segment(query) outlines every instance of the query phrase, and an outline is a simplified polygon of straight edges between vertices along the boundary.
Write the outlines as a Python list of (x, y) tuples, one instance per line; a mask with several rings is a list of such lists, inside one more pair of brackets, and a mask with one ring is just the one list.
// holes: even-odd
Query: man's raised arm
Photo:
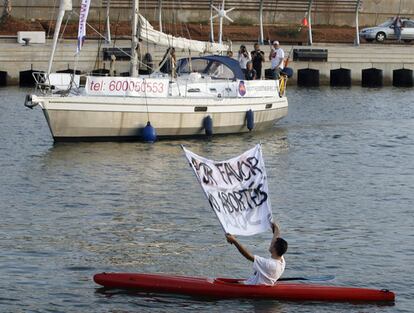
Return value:
[(240, 244), (234, 236), (230, 234), (226, 234), (226, 238), (228, 242), (235, 245), (238, 250), (244, 257), (250, 261), (254, 262), (254, 256), (246, 249)]
[(271, 225), (272, 230), (273, 234), (273, 237), (276, 238), (280, 237), (280, 229), (279, 225), (274, 222), (272, 222)]
[(280, 237), (280, 229), (279, 225), (274, 222), (273, 223), (272, 221), (271, 226), (273, 233), (273, 237), (271, 242), (271, 246), (273, 246), (277, 239), (278, 238)]

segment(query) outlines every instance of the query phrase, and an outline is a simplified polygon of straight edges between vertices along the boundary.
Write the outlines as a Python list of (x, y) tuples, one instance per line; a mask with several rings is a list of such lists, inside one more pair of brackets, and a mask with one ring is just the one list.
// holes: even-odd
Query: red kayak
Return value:
[(238, 279), (216, 278), (203, 278), (154, 274), (118, 273), (102, 273), (94, 275), (94, 282), (107, 288), (132, 289), (146, 292), (159, 293), (182, 294), (201, 297), (226, 298), (241, 298), (274, 299), (300, 301), (318, 301), (365, 302), (372, 301), (376, 302), (387, 301), (394, 301), (396, 295), (392, 292), (387, 290), (381, 290), (311, 284), (279, 282), (275, 286), (255, 285), (244, 285), (242, 280)]

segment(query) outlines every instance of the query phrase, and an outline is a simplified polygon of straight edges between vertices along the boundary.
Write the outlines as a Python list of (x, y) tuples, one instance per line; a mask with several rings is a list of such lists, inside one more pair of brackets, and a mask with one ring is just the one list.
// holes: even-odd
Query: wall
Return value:
[[(400, 4), (400, 0), (362, 0), (362, 9), (360, 13), (360, 25), (371, 25), (380, 23), (389, 17), (395, 15), (399, 12)], [(58, 3), (58, 0), (12, 0), (13, 9), (12, 13), (14, 17), (27, 19), (36, 18), (40, 18), (44, 20), (54, 19), (56, 12), (54, 9), (54, 2)], [(173, 12), (166, 10), (163, 13), (163, 18), (165, 22), (175, 21), (190, 22), (207, 22), (209, 18), (209, 10), (201, 10), (195, 6), (195, 10), (177, 10)], [(341, 26), (346, 25), (355, 26), (355, 18), (354, 14), (348, 13), (313, 13), (312, 18), (314, 24), (331, 24)], [(264, 20), (265, 24), (284, 23), (299, 24), (304, 15), (304, 12), (273, 12), (265, 11)], [(241, 6), (229, 14), (235, 20), (249, 20), (253, 23), (258, 23), (258, 11), (254, 12), (244, 11)], [(105, 4), (101, 1), (93, 1), (90, 13), (90, 19), (98, 20), (99, 16), (103, 20), (106, 13)], [(130, 19), (131, 13), (129, 9), (125, 8), (118, 8), (114, 6), (111, 10), (111, 16), (112, 20), (117, 20), (119, 15), (121, 21)], [(401, 0), (401, 15), (414, 18), (414, 0)], [(151, 21), (157, 20), (158, 14), (154, 8), (147, 7), (145, 1), (141, 0), (140, 5), (144, 15)], [(80, 1), (73, 1), (73, 5), (76, 11), (78, 11)], [(73, 13), (72, 17), (76, 20), (77, 16)], [(177, 0), (177, 8), (180, 2)]]
[[(320, 84), (329, 84), (330, 69), (346, 68), (351, 69), (353, 84), (360, 84), (362, 69), (374, 67), (384, 70), (384, 85), (390, 85), (392, 80), (392, 71), (396, 69), (405, 68), (414, 70), (414, 47), (410, 45), (389, 45), (384, 49), (378, 49), (378, 45), (362, 45), (358, 47), (352, 45), (338, 44), (315, 44), (315, 48), (328, 49), (328, 62), (294, 62), (290, 54), (289, 66), (294, 69), (295, 73), (290, 83), (295, 84), (297, 77), (297, 70), (307, 68), (320, 70)], [(19, 72), (28, 70), (32, 67), (36, 70), (47, 70), (48, 63), (51, 51), (51, 39), (45, 44), (35, 44), (28, 46), (16, 44), (15, 40), (9, 39), (0, 41), (0, 70), (8, 72), (8, 84), (14, 84), (18, 83)], [(53, 65), (52, 71), (68, 69), (75, 67), (75, 60), (76, 40), (63, 40), (58, 46)], [(99, 45), (97, 41), (86, 40), (75, 68), (85, 72), (93, 70), (96, 63)], [(165, 48), (150, 44), (148, 48), (154, 59), (154, 65), (158, 64), (165, 52)], [(129, 61), (117, 61), (115, 66), (118, 73), (129, 71)], [(106, 67), (108, 70), (110, 66), (108, 61), (102, 61), (102, 53), (99, 53), (99, 68)], [(130, 42), (125, 40), (118, 40), (117, 47), (130, 47)], [(177, 50), (177, 57), (188, 57), (187, 51)], [(287, 56), (293, 47), (289, 46), (283, 46)], [(262, 46), (263, 50), (267, 56), (270, 50), (268, 46)], [(266, 61), (264, 68), (270, 68), (270, 62)], [(253, 45), (247, 45), (248, 51), (253, 49)], [(234, 42), (234, 46), (240, 46), (241, 42)], [(145, 53), (146, 45), (141, 53)], [(294, 48), (304, 48), (298, 46)]]

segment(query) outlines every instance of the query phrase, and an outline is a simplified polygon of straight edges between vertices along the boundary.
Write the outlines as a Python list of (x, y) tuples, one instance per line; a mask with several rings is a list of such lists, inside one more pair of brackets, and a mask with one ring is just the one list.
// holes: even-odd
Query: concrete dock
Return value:
[[(323, 85), (329, 85), (330, 79), (330, 70), (342, 68), (351, 69), (351, 74), (352, 84), (357, 85), (361, 85), (362, 71), (364, 69), (375, 68), (383, 70), (384, 85), (392, 85), (393, 70), (404, 68), (414, 70), (414, 45), (380, 44), (362, 44), (358, 46), (338, 44), (314, 44), (311, 48), (320, 49), (328, 49), (328, 62), (296, 62), (290, 61), (289, 66), (293, 68), (296, 74), (298, 69), (309, 68), (320, 70), (320, 83)], [(290, 47), (284, 47), (285, 53), (289, 53)], [(296, 82), (297, 75), (293, 78)], [(307, 48), (301, 46), (295, 48)]]
[[(344, 68), (351, 70), (352, 85), (361, 85), (362, 70), (374, 67), (383, 71), (384, 85), (392, 85), (393, 70), (404, 68), (414, 70), (414, 44), (363, 44), (358, 46), (347, 44), (315, 44), (311, 47), (303, 46), (282, 46), (287, 56), (292, 48), (305, 49), (309, 48), (316, 49), (328, 49), (328, 62), (297, 62), (292, 60), (293, 52), (290, 56), (289, 67), (293, 68), (295, 74), (291, 80), (295, 84), (297, 77), (297, 70), (311, 68), (319, 71), (320, 85), (329, 85), (330, 79), (330, 70)], [(32, 69), (46, 71), (50, 57), (51, 47), (51, 39), (45, 44), (33, 44), (26, 46), (17, 43), (15, 38), (0, 40), (0, 71), (8, 71), (8, 85), (18, 84), (19, 72)], [(53, 71), (74, 68), (76, 62), (76, 69), (87, 72), (97, 68), (104, 68), (109, 69), (109, 61), (103, 61), (102, 48), (107, 47), (113, 47), (113, 43), (109, 45), (95, 40), (87, 40), (77, 61), (75, 56), (76, 40), (63, 40), (57, 50), (53, 67)], [(149, 51), (153, 56), (154, 64), (158, 64), (165, 51), (164, 47), (143, 44), (143, 52)], [(117, 61), (115, 66), (118, 74), (129, 70), (129, 61)], [(130, 43), (126, 40), (116, 40), (116, 47), (129, 47)], [(186, 51), (177, 51), (177, 57), (189, 56)], [(233, 50), (235, 57), (240, 43), (233, 43)], [(269, 46), (262, 46), (262, 50), (266, 53), (266, 58), (270, 50)], [(270, 63), (266, 61), (265, 68), (270, 68)], [(253, 49), (252, 45), (246, 45), (249, 51)]]

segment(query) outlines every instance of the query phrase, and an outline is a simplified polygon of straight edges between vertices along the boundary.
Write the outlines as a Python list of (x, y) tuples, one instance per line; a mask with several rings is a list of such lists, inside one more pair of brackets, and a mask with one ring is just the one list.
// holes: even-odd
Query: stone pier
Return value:
[[(320, 85), (329, 85), (330, 79), (330, 71), (336, 69), (343, 68), (351, 70), (352, 85), (361, 85), (362, 70), (372, 68), (383, 70), (384, 86), (392, 85), (393, 70), (404, 68), (414, 70), (414, 44), (363, 44), (359, 47), (348, 44), (314, 44), (312, 48), (328, 50), (328, 62), (297, 62), (292, 60), (294, 52), (290, 53), (289, 67), (294, 68), (294, 75), (290, 82), (296, 84), (298, 70), (307, 68), (319, 70)], [(17, 43), (15, 38), (0, 40), (0, 71), (7, 71), (7, 81), (9, 85), (18, 83), (19, 72), (32, 69), (45, 71), (50, 57), (51, 41), (49, 40), (44, 44), (33, 44), (26, 46)], [(94, 40), (87, 40), (77, 61), (75, 56), (76, 40), (65, 40), (58, 46), (52, 71), (63, 70), (69, 67), (73, 69), (76, 63), (76, 69), (87, 72), (97, 68), (104, 68), (109, 69), (109, 61), (103, 61), (102, 48), (107, 47), (114, 47)], [(143, 44), (143, 53), (149, 50), (154, 59), (154, 64), (158, 64), (165, 52), (165, 48)], [(116, 61), (116, 73), (128, 71), (130, 66), (128, 61)], [(295, 48), (302, 49), (311, 48), (304, 46), (282, 46), (285, 51), (286, 55)], [(115, 44), (119, 47), (129, 47), (130, 43), (126, 40), (118, 40)], [(241, 43), (233, 43), (234, 56), (237, 57), (237, 50)], [(187, 57), (188, 53), (184, 51), (177, 51), (177, 57)], [(269, 46), (262, 46), (262, 50), (266, 53), (266, 60), (270, 50)], [(267, 61), (264, 67), (269, 68), (271, 64)], [(253, 49), (252, 45), (246, 45), (249, 50)], [(193, 53), (193, 57), (198, 55)]]

